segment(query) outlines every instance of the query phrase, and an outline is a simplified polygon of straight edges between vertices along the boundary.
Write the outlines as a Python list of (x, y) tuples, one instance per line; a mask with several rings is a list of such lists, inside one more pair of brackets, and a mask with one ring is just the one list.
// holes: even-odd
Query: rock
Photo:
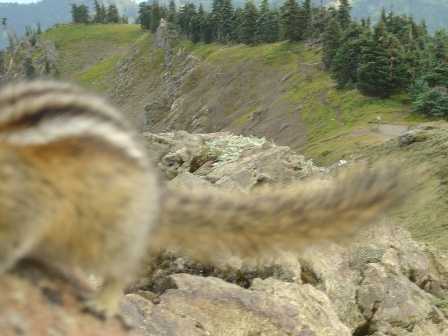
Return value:
[(402, 274), (391, 272), (385, 266), (378, 264), (368, 264), (363, 272), (363, 276), (357, 292), (357, 299), (359, 307), (368, 322), (369, 331), (382, 332), (386, 334), (405, 335), (412, 333), (412, 335), (448, 335), (448, 324), (440, 310), (434, 306), (432, 297), (421, 289)]
[(107, 323), (89, 314), (83, 312), (83, 307), (78, 298), (78, 291), (66, 282), (36, 265), (21, 265), (14, 273), (1, 275), (0, 280), (1, 293), (0, 298), (0, 332), (2, 336), (39, 336), (43, 335), (62, 336), (136, 336), (141, 334), (135, 330), (129, 330), (117, 319), (110, 319)]
[(260, 280), (255, 283), (252, 289), (244, 289), (215, 278), (205, 278), (183, 274), (179, 274), (172, 277), (176, 285), (177, 289), (170, 289), (160, 296), (160, 302), (155, 305), (151, 302), (135, 296), (127, 296), (127, 304), (136, 307), (133, 311), (134, 322), (139, 324), (140, 330), (144, 330), (146, 335), (172, 335), (193, 336), (214, 335), (212, 336), (229, 335), (235, 336), (258, 335), (272, 336), (281, 335), (299, 335), (304, 336), (331, 335), (346, 336), (351, 335), (349, 331), (339, 320), (327, 297), (322, 293), (310, 286), (302, 287), (292, 283), (288, 284), (275, 280)]
[(398, 142), (401, 147), (407, 146), (412, 144), (416, 142), (421, 142), (426, 141), (428, 137), (425, 133), (418, 130), (411, 130), (402, 135), (401, 134), (398, 138)]
[(188, 188), (201, 187), (205, 188), (209, 187), (213, 188), (213, 185), (205, 180), (195, 175), (188, 172), (186, 172), (176, 176), (174, 179), (169, 182), (170, 185), (174, 187), (181, 187)]
[(264, 184), (285, 184), (317, 173), (322, 170), (315, 166), (310, 160), (306, 160), (303, 156), (295, 154), (288, 147), (278, 146), (261, 138), (237, 136), (227, 133), (197, 134), (193, 135), (183, 131), (158, 134), (144, 133), (147, 144), (148, 151), (151, 157), (158, 159), (160, 169), (169, 180), (185, 173), (191, 173), (221, 188), (247, 191)]
[(300, 258), (302, 266), (302, 280), (312, 284), (318, 289), (326, 293), (334, 305), (340, 319), (353, 330), (354, 335), (448, 335), (447, 316), (439, 306), (443, 306), (446, 295), (446, 286), (448, 282), (446, 268), (446, 256), (439, 252), (435, 255), (424, 246), (415, 242), (405, 230), (387, 223), (375, 226), (359, 235), (352, 246), (343, 248), (333, 245), (322, 248), (309, 248)]

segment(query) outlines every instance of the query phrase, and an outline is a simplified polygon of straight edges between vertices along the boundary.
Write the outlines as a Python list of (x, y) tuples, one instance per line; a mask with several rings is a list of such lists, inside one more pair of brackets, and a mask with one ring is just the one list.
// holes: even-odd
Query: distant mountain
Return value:
[[(25, 26), (36, 26), (39, 22), (43, 29), (50, 27), (57, 23), (71, 22), (71, 4), (76, 3), (80, 4), (83, 3), (89, 6), (93, 6), (93, 0), (43, 0), (39, 2), (28, 4), (6, 3), (0, 3), (0, 18), (6, 17), (8, 20), (8, 28), (16, 32), (19, 37), (25, 32)], [(121, 14), (130, 17), (137, 17), (138, 6), (135, 0), (103, 0), (105, 4), (113, 3), (117, 5)], [(4, 47), (6, 43), (4, 34), (0, 38), (0, 47)]]
[(413, 16), (418, 21), (425, 20), (430, 30), (433, 31), (443, 28), (448, 28), (448, 0), (352, 0), (353, 10), (353, 16), (358, 18), (370, 16), (375, 19), (379, 17), (382, 8), (393, 11), (397, 13), (401, 13)]

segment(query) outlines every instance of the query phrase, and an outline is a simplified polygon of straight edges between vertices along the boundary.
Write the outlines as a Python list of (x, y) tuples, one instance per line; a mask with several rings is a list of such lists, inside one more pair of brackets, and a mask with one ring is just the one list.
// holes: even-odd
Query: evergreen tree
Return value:
[(231, 38), (232, 33), (233, 29), (233, 22), (232, 22), (234, 11), (232, 3), (232, 0), (222, 0), (222, 5), (220, 11), (220, 25), (218, 40), (224, 42), (228, 42)]
[(155, 33), (157, 30), (160, 24), (161, 18), (162, 20), (162, 11), (160, 6), (159, 5), (158, 1), (154, 0), (151, 7), (151, 11), (150, 28), (151, 32)]
[(303, 33), (301, 21), (301, 17), (300, 8), (296, 0), (286, 0), (281, 9), (281, 25), (283, 37), (284, 39), (292, 41), (298, 41), (302, 39)]
[(258, 17), (258, 13), (257, 9), (255, 5), (251, 0), (247, 0), (244, 7), (241, 25), (241, 34), (240, 39), (242, 43), (249, 44), (254, 44), (256, 41), (257, 25)]
[(385, 26), (385, 22), (381, 22), (375, 27), (375, 31), (372, 38), (363, 49), (358, 74), (358, 87), (364, 94), (381, 97), (389, 97), (393, 92), (402, 88), (407, 80), (406, 75), (407, 75), (403, 60), (400, 55), (401, 47), (398, 40), (386, 32)]
[(95, 13), (93, 21), (96, 23), (105, 23), (106, 17), (106, 13), (104, 5), (100, 4), (98, 0), (94, 0), (94, 7)]
[(197, 43), (203, 40), (203, 32), (205, 21), (205, 13), (201, 4), (200, 6), (197, 13), (193, 16), (192, 21), (192, 26), (191, 39), (193, 43)]
[(432, 53), (434, 56), (435, 61), (440, 63), (448, 61), (448, 36), (446, 32), (444, 31), (437, 31), (434, 36), (431, 47), (432, 51)]
[(203, 28), (203, 39), (204, 43), (210, 43), (214, 41), (215, 36), (215, 32), (216, 30), (214, 26), (214, 21), (211, 15), (209, 15), (205, 14), (205, 18)]
[(277, 41), (279, 37), (279, 26), (278, 17), (277, 13), (271, 10), (269, 6), (269, 0), (263, 0), (260, 7), (260, 12), (257, 23), (256, 40), (259, 42), (265, 42), (269, 43)]
[(178, 18), (177, 20), (181, 30), (188, 38), (191, 38), (193, 33), (194, 27), (194, 21), (197, 14), (196, 11), (195, 5), (191, 3), (192, 4), (187, 4), (181, 7), (179, 11)]
[(138, 21), (142, 27), (142, 28), (147, 30), (151, 29), (151, 19), (152, 15), (151, 10), (151, 6), (143, 2), (139, 4), (139, 10)]
[(106, 22), (109, 23), (118, 23), (120, 22), (120, 18), (117, 6), (115, 5), (109, 5), (106, 15)]
[[(89, 23), (89, 11), (87, 6), (82, 4), (83, 5), (79, 5), (73, 4), (71, 9), (72, 19), (73, 23)], [(37, 26), (40, 27), (40, 26), (41, 25)]]
[(351, 6), (349, 0), (340, 0), (340, 4), (337, 13), (339, 23), (342, 29), (346, 29), (349, 25), (351, 21)]
[(234, 12), (232, 19), (232, 27), (233, 27), (231, 36), (231, 40), (236, 42), (241, 43), (242, 29), (242, 25), (244, 13), (242, 8), (237, 8)]
[(343, 34), (340, 40), (340, 45), (335, 54), (331, 62), (331, 69), (333, 77), (340, 88), (345, 87), (351, 87), (356, 84), (358, 77), (358, 70), (361, 59), (362, 51), (367, 45), (369, 38), (368, 31), (363, 27), (353, 22)]
[(176, 21), (176, 14), (177, 16), (176, 9), (176, 5), (174, 0), (170, 0), (169, 4), (168, 11), (167, 21), (171, 23), (175, 23)]
[(303, 9), (303, 17), (304, 23), (305, 35), (309, 36), (313, 33), (311, 32), (312, 18), (312, 11), (311, 0), (304, 0)]
[(323, 62), (326, 69), (331, 69), (332, 65), (334, 59), (340, 44), (341, 34), (341, 28), (337, 19), (333, 17), (328, 24), (322, 37), (323, 51)]

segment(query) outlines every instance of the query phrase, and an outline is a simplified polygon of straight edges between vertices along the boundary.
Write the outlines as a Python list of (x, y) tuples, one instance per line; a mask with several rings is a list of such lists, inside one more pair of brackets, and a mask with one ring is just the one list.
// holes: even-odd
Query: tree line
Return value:
[(72, 4), (71, 10), (72, 18), (73, 23), (80, 23), (84, 24), (93, 23), (99, 23), (103, 24), (110, 23), (128, 23), (128, 19), (124, 16), (120, 16), (117, 6), (112, 4), (106, 7), (102, 2), (101, 4), (98, 0), (94, 0), (93, 16), (90, 14), (90, 10), (88, 6), (84, 4), (76, 5), (78, 4)]
[[(294, 0), (286, 0), (280, 8), (271, 7), (268, 0), (263, 0), (258, 8), (252, 1), (247, 1), (243, 8), (235, 8), (230, 0), (214, 0), (210, 12), (204, 10), (201, 4), (198, 8), (191, 2), (177, 9), (174, 0), (170, 0), (168, 7), (159, 5), (158, 1), (140, 3), (139, 14), (139, 21), (144, 29), (148, 29), (155, 32), (162, 18), (166, 19), (169, 23), (173, 25), (183, 34), (194, 42), (203, 42), (207, 43), (216, 42), (227, 43), (232, 42), (250, 44), (273, 42), (282, 40), (299, 41), (318, 36), (322, 33), (329, 15), (329, 10), (323, 6), (318, 8), (311, 5), (311, 0), (304, 0), (302, 4)], [(342, 0), (341, 6), (335, 11), (342, 21), (350, 16), (350, 8), (348, 0)]]
[(383, 10), (380, 19), (376, 24), (372, 25), (368, 19), (358, 22), (351, 20), (344, 26), (335, 18), (331, 19), (322, 34), (323, 56), (323, 62), (326, 68), (335, 80), (339, 88), (358, 88), (364, 95), (385, 98), (397, 93), (408, 92), (416, 111), (429, 116), (448, 117), (448, 33), (443, 30), (437, 32), (433, 35), (429, 34), (425, 22), (416, 23), (412, 17), (397, 14)]
[(386, 98), (396, 93), (408, 92), (416, 111), (427, 115), (448, 117), (448, 35), (446, 31), (439, 31), (433, 35), (429, 34), (425, 22), (416, 23), (412, 17), (383, 11), (378, 23), (372, 24), (368, 18), (358, 22), (352, 19), (350, 1), (341, 0), (338, 7), (313, 7), (310, 0), (287, 0), (278, 8), (272, 8), (267, 0), (263, 0), (258, 8), (252, 1), (247, 1), (243, 8), (235, 8), (230, 0), (214, 0), (211, 10), (207, 11), (190, 3), (177, 8), (173, 0), (171, 0), (168, 7), (160, 5), (157, 1), (140, 3), (139, 21), (143, 28), (155, 32), (162, 18), (186, 37), (194, 42), (244, 43), (250, 45), (287, 40), (292, 42), (308, 40), (319, 42), (322, 47), (323, 64), (335, 80), (339, 88), (356, 88), (365, 95)]

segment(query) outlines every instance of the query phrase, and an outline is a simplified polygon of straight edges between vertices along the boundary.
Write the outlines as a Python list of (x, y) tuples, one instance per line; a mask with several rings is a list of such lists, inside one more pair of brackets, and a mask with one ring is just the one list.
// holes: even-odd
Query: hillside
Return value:
[[(51, 49), (59, 78), (77, 82), (91, 91), (101, 93), (113, 101), (142, 132), (141, 137), (162, 178), (166, 177), (167, 188), (202, 186), (211, 192), (217, 189), (246, 192), (267, 184), (292, 184), (317, 175), (325, 179), (312, 186), (331, 186), (331, 176), (347, 164), (342, 159), (399, 164), (400, 169), (413, 182), (402, 207), (384, 214), (367, 229), (356, 220), (357, 236), (347, 236), (347, 230), (330, 219), (322, 221), (322, 228), (307, 222), (307, 210), (318, 214), (321, 207), (336, 216), (345, 213), (352, 218), (364, 213), (373, 202), (351, 202), (355, 183), (343, 183), (341, 191), (314, 194), (314, 188), (310, 188), (311, 199), (284, 202), (278, 212), (291, 208), (299, 211), (300, 239), (305, 240), (307, 247), (298, 255), (283, 254), (256, 263), (246, 262), (233, 255), (232, 245), (219, 259), (219, 244), (213, 239), (205, 240), (193, 233), (193, 249), (206, 249), (211, 261), (203, 263), (189, 257), (188, 248), (174, 240), (175, 249), (149, 255), (141, 267), (140, 277), (131, 286), (121, 305), (126, 330), (111, 322), (104, 330), (92, 316), (81, 312), (81, 304), (67, 284), (54, 279), (37, 265), (24, 263), (0, 279), (6, 294), (0, 298), (0, 309), (17, 319), (0, 319), (0, 328), (11, 336), (24, 329), (23, 335), (37, 335), (41, 329), (56, 330), (65, 335), (93, 334), (124, 335), (189, 335), (193, 336), (302, 335), (348, 336), (387, 335), (405, 336), (448, 335), (448, 242), (446, 229), (448, 225), (446, 156), (448, 140), (448, 125), (444, 122), (423, 120), (412, 113), (407, 96), (403, 94), (386, 99), (367, 98), (352, 90), (337, 90), (333, 81), (322, 69), (320, 48), (315, 45), (283, 42), (250, 47), (242, 45), (194, 44), (181, 39), (163, 23), (155, 35), (143, 31), (136, 25), (63, 25), (45, 32), (35, 46), (25, 41), (18, 49), (16, 60), (18, 64), (22, 53), (38, 66)], [(324, 236), (330, 230), (346, 240), (308, 246), (312, 235)], [(361, 176), (361, 195), (372, 195), (364, 190), (390, 179), (371, 180), (368, 173)], [(207, 196), (201, 207), (213, 221), (216, 216)], [(238, 223), (242, 203), (238, 202), (227, 214)], [(268, 240), (274, 239), (282, 222), (274, 211), (275, 233), (269, 231)], [(176, 210), (162, 208), (161, 218), (169, 218)], [(269, 210), (271, 201), (261, 198), (262, 205)], [(186, 235), (179, 229), (173, 234), (183, 240)], [(386, 196), (374, 192), (374, 202)], [(182, 217), (182, 224), (199, 220)], [(269, 250), (263, 244), (259, 251), (261, 255)], [(220, 202), (218, 208), (228, 209), (226, 202)], [(255, 241), (248, 233), (252, 249)]]
[[(40, 23), (42, 28), (46, 29), (56, 24), (71, 22), (71, 3), (83, 3), (92, 6), (94, 0), (42, 0), (34, 3), (24, 4), (13, 3), (13, 1), (4, 3), (0, 3), (0, 17), (8, 19), (8, 29), (15, 32), (19, 37), (24, 34), (26, 26), (35, 26)], [(137, 14), (137, 3), (133, 0), (107, 0), (103, 3), (112, 3), (116, 4), (122, 14), (134, 19)], [(0, 49), (6, 46), (7, 40), (0, 30)]]
[(444, 128), (428, 138), (432, 140), (411, 146), (390, 145), (398, 135), (425, 120), (411, 113), (407, 95), (398, 95), (386, 100), (362, 96), (355, 90), (337, 90), (328, 74), (321, 69), (319, 48), (299, 44), (278, 43), (261, 45), (254, 47), (193, 44), (179, 40), (169, 47), (163, 35), (157, 37), (142, 31), (135, 25), (70, 26), (57, 27), (44, 34), (44, 38), (55, 42), (59, 54), (58, 65), (61, 77), (76, 81), (111, 98), (140, 129), (156, 132), (180, 129), (198, 133), (229, 131), (239, 134), (265, 137), (282, 145), (288, 145), (320, 165), (330, 165), (342, 159), (364, 157), (375, 162), (389, 156), (400, 157), (411, 170), (421, 163), (426, 162), (433, 167), (423, 184), (428, 191), (422, 207), (416, 207), (412, 200), (403, 213), (397, 214), (416, 236), (448, 249), (443, 229), (446, 222), (444, 197), (448, 192), (437, 185), (444, 185), (442, 138), (448, 137)]
[(329, 164), (346, 157), (356, 149), (368, 144), (380, 143), (394, 134), (395, 127), (377, 127), (371, 122), (413, 123), (419, 120), (411, 114), (406, 96), (396, 96), (386, 100), (364, 97), (354, 90), (344, 91), (336, 90), (333, 82), (321, 68), (319, 49), (301, 44), (280, 43), (261, 45), (254, 47), (192, 44), (188, 42), (178, 41), (175, 46), (163, 49), (155, 47), (155, 37), (141, 31), (137, 25), (65, 26), (53, 29), (44, 34), (44, 38), (55, 42), (59, 55), (59, 68), (61, 77), (77, 81), (106, 94), (118, 105), (142, 128), (152, 131), (183, 129), (194, 132), (205, 132), (227, 130), (247, 135), (266, 136), (281, 144), (288, 145), (323, 164)]

